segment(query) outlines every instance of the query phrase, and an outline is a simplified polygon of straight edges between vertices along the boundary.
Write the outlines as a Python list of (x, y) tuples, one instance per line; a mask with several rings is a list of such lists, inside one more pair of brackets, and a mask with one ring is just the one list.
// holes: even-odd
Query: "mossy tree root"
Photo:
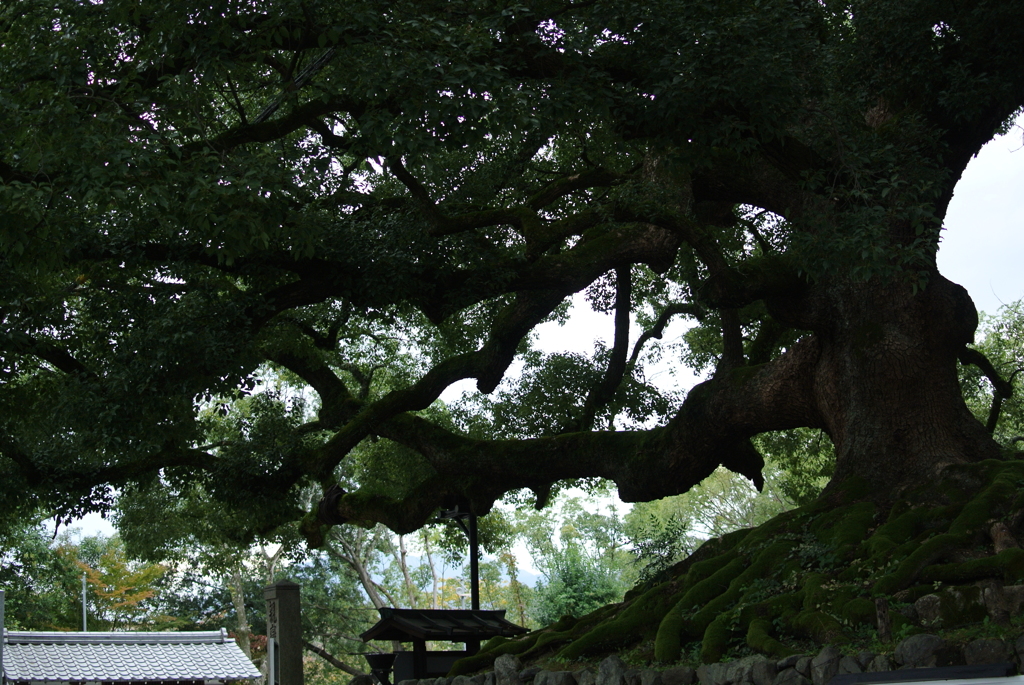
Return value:
[[(561, 646), (555, 657), (568, 660), (598, 655), (653, 639), (653, 659), (665, 663), (677, 662), (682, 654), (698, 648), (702, 662), (714, 662), (728, 657), (731, 649), (742, 645), (779, 659), (795, 651), (785, 643), (787, 636), (806, 638), (823, 645), (849, 642), (850, 631), (875, 625), (874, 596), (901, 593), (899, 601), (911, 601), (934, 590), (933, 583), (964, 584), (993, 577), (1009, 584), (1024, 582), (1024, 549), (1012, 548), (996, 552), (986, 534), (993, 519), (1018, 520), (1024, 507), (1024, 459), (952, 466), (940, 481), (928, 484), (881, 513), (856, 484), (841, 488), (813, 504), (789, 512), (756, 529), (736, 532), (705, 544), (697, 553), (644, 587), (633, 591), (625, 603), (607, 607), (572, 624), (562, 624), (514, 640), (489, 642), (477, 657), (461, 660), (453, 674), (477, 671), (504, 653), (539, 656)], [(900, 613), (889, 614), (894, 632), (912, 627)]]

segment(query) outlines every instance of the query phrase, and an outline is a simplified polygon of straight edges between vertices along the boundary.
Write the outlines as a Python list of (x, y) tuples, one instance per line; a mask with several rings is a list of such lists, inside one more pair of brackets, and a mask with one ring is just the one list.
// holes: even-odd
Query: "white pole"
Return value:
[(87, 619), (86, 596), (86, 573), (83, 571), (82, 582), (82, 628), (83, 632), (87, 632)]

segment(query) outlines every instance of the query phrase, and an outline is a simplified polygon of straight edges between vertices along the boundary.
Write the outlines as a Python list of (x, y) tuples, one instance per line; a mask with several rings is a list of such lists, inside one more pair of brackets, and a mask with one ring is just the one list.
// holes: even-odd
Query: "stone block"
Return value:
[(661, 672), (653, 669), (643, 669), (640, 673), (640, 685), (663, 685), (662, 674)]
[(575, 672), (575, 676), (577, 685), (596, 685), (596, 671), (593, 669), (588, 667)]
[(524, 683), (532, 681), (535, 677), (542, 669), (538, 666), (530, 666), (520, 671), (519, 676)]
[(968, 643), (964, 648), (964, 661), (969, 665), (991, 664), (1010, 661), (1012, 657), (1007, 644), (998, 638), (981, 638)]
[(661, 673), (662, 685), (694, 685), (697, 681), (697, 675), (694, 668), (687, 666), (676, 666), (665, 670)]
[(1003, 593), (1008, 610), (1013, 617), (1024, 613), (1024, 585), (1014, 585), (1012, 586), (1004, 586)]
[(726, 674), (727, 682), (737, 684), (754, 682), (753, 675), (754, 667), (758, 664), (766, 661), (766, 657), (759, 655), (752, 655), (730, 663)]
[(596, 681), (596, 685), (625, 685), (625, 674), (628, 669), (622, 660), (616, 655), (611, 655), (602, 661), (599, 665)]
[(452, 685), (473, 685), (472, 680), (470, 677), (464, 675), (460, 675), (453, 678)]
[(839, 669), (839, 663), (842, 657), (840, 652), (835, 646), (829, 645), (823, 648), (819, 654), (812, 659), (810, 668), (811, 674), (811, 678), (813, 685), (827, 685), (831, 678), (837, 674)]
[(791, 655), (782, 659), (781, 659), (776, 662), (777, 671), (782, 671), (789, 668), (794, 668), (800, 659), (804, 658), (807, 655)]
[(937, 594), (927, 594), (917, 599), (914, 604), (918, 617), (919, 622), (926, 627), (938, 626), (940, 622), (941, 601)]
[(640, 685), (641, 671), (638, 669), (630, 668), (625, 671), (623, 675), (623, 681), (625, 685)]
[(840, 658), (838, 666), (838, 674), (854, 674), (863, 672), (863, 668), (857, 659), (851, 656), (844, 656)]
[(981, 621), (989, 614), (982, 588), (975, 586), (962, 586), (946, 588), (939, 592), (921, 597), (914, 604), (918, 622), (925, 627), (934, 627), (949, 628)]
[(777, 676), (778, 670), (775, 662), (764, 658), (763, 660), (756, 662), (753, 666), (751, 675), (754, 685), (773, 685), (775, 677)]
[(865, 671), (870, 663), (877, 655), (871, 651), (865, 650), (858, 653), (856, 657), (858, 663), (861, 667), (862, 671)]
[(697, 676), (701, 685), (728, 685), (729, 682), (727, 677), (730, 664), (720, 663), (713, 664), (703, 664), (697, 668)]
[(812, 657), (808, 656), (800, 657), (796, 662), (795, 667), (798, 673), (810, 679)]
[(869, 662), (865, 668), (865, 672), (885, 672), (893, 669), (889, 656), (882, 654), (876, 656)]
[(780, 671), (773, 682), (773, 685), (812, 685), (810, 680), (799, 672), (794, 666)]
[(522, 685), (522, 681), (518, 675), (522, 669), (522, 663), (516, 655), (506, 654), (495, 658), (494, 665), (495, 685)]
[(897, 646), (894, 654), (896, 662), (906, 668), (915, 668), (957, 665), (963, 661), (957, 649), (938, 636), (930, 634), (918, 634), (904, 640)]

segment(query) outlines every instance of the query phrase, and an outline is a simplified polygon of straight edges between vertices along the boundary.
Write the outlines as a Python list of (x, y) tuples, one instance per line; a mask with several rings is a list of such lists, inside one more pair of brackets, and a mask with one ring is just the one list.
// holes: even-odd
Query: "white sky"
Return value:
[[(969, 165), (958, 184), (947, 214), (943, 240), (938, 255), (939, 270), (949, 279), (966, 287), (979, 310), (992, 314), (1002, 305), (1024, 298), (1024, 115), (1012, 132), (989, 143)], [(603, 338), (609, 346), (613, 333), (612, 315), (598, 314), (578, 306), (573, 311), (572, 322), (563, 327), (551, 323), (540, 327), (540, 343), (545, 352), (572, 351), (588, 354), (592, 352), (595, 338)], [(94, 513), (74, 524), (86, 535), (101, 534), (111, 535), (115, 532), (110, 523)], [(681, 332), (681, 326), (674, 333), (671, 326), (665, 336), (665, 341)], [(629, 507), (619, 503), (620, 513)], [(451, 391), (445, 397), (459, 394)]]

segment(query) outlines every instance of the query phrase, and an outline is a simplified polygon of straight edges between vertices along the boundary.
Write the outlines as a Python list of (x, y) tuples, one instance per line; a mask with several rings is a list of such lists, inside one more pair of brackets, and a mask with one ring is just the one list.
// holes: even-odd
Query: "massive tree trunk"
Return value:
[(837, 461), (833, 484), (858, 475), (868, 480), (878, 493), (895, 494), (900, 488), (933, 477), (946, 465), (999, 456), (998, 446), (963, 402), (957, 376), (957, 361), (966, 344), (972, 342), (978, 316), (966, 290), (935, 273), (924, 290), (915, 294), (907, 283), (839, 283), (822, 286), (823, 301), (814, 325), (820, 356), (814, 371), (815, 400), (836, 450)]

